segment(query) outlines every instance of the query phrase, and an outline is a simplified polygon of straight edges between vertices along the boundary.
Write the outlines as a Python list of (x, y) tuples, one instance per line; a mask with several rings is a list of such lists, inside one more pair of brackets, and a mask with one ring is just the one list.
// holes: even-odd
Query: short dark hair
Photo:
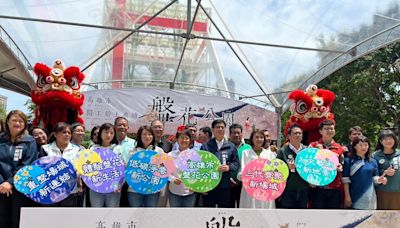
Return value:
[(350, 157), (354, 158), (356, 155), (356, 151), (355, 147), (358, 143), (363, 142), (369, 143), (368, 144), (368, 150), (365, 156), (368, 160), (370, 160), (371, 154), (371, 146), (370, 142), (368, 138), (364, 136), (358, 136), (352, 143), (352, 150), (350, 152)]
[(185, 129), (188, 129), (189, 127), (193, 127), (197, 129), (197, 125), (193, 123), (189, 123), (185, 125)]
[(381, 142), (381, 140), (382, 140), (387, 137), (391, 137), (393, 138), (395, 142), (393, 148), (394, 149), (396, 149), (398, 146), (398, 139), (396, 135), (392, 130), (388, 129), (385, 129), (381, 131), (378, 138), (378, 142), (376, 148), (378, 150), (382, 150), (382, 152), (384, 148)]
[(210, 127), (206, 126), (207, 127), (203, 127), (198, 130), (201, 131), (205, 134), (208, 135), (208, 136), (211, 140), (212, 136), (212, 131)]
[(303, 130), (299, 125), (295, 124), (291, 125), (290, 125), (288, 129), (288, 134), (289, 136), (292, 132), (294, 128), (299, 128), (303, 133)]
[(26, 131), (28, 127), (28, 123), (26, 115), (21, 111), (19, 110), (13, 110), (8, 113), (8, 114), (5, 121), (5, 131), (4, 131), (7, 137), (11, 139), (11, 135), (10, 130), (8, 124), (8, 122), (13, 115), (16, 115), (20, 117), (24, 122), (24, 129), (21, 130), (17, 136), (18, 140), (20, 139), (22, 135), (23, 135), (28, 131)]
[(360, 132), (362, 132), (362, 128), (359, 126), (354, 126), (350, 128), (349, 127), (348, 133), (349, 137), (351, 135), (353, 131)]
[(105, 123), (100, 126), (99, 132), (97, 136), (97, 144), (101, 146), (102, 146), (103, 141), (101, 137), (102, 132), (106, 130), (112, 129), (114, 132), (114, 136), (111, 142), (109, 143), (112, 144), (117, 144), (118, 142), (116, 138), (116, 131), (114, 125), (113, 125), (110, 123)]
[(179, 137), (179, 136), (184, 135), (188, 136), (190, 139), (191, 140), (192, 140), (191, 133), (188, 129), (185, 129), (185, 130), (181, 132), (177, 132), (176, 135), (176, 139), (180, 138)]
[(151, 143), (152, 146), (155, 147), (157, 145), (156, 142), (155, 136), (152, 127), (151, 127), (147, 125), (144, 125), (140, 127), (137, 132), (137, 147), (139, 147), (145, 149), (144, 146), (143, 142), (141, 138), (142, 132), (145, 130), (151, 133), (153, 137), (153, 139)]
[(213, 121), (211, 125), (213, 129), (214, 128), (215, 128), (216, 125), (222, 123), (226, 128), (226, 122), (222, 119), (217, 119)]
[(124, 117), (120, 116), (116, 118), (115, 117), (114, 124), (115, 125), (117, 125), (117, 122), (122, 119), (128, 122), (128, 119)]
[(319, 124), (319, 130), (322, 130), (324, 126), (333, 126), (331, 125), (335, 126), (335, 122), (331, 120), (328, 119), (323, 121)]
[(71, 124), (71, 130), (73, 131), (76, 127), (81, 126), (85, 131), (85, 126), (81, 123), (77, 123), (79, 122)]
[(263, 146), (265, 142), (264, 131), (262, 130), (256, 129), (253, 131), (252, 132), (250, 136), (249, 146), (250, 145), (253, 147), (254, 146), (253, 141), (253, 137), (257, 135), (257, 134), (262, 136), (264, 140)]
[(242, 125), (238, 124), (239, 123), (235, 123), (231, 125), (230, 125), (229, 129), (229, 133), (230, 133), (235, 129), (240, 129), (241, 131), (242, 132), (243, 132), (243, 128)]
[(49, 138), (49, 143), (51, 143), (55, 141), (56, 140), (55, 135), (56, 134), (63, 131), (68, 128), (70, 129), (72, 135), (72, 129), (70, 125), (64, 122), (60, 122), (58, 123), (54, 126), (53, 131), (50, 135)]
[(90, 135), (90, 139), (93, 140), (94, 135), (95, 131), (100, 129), (100, 126), (94, 126), (91, 131)]
[(44, 128), (40, 126), (35, 126), (29, 129), (29, 134), (32, 135), (33, 135), (33, 131), (36, 129), (39, 129), (46, 133), (46, 135), (49, 135), (47, 130)]

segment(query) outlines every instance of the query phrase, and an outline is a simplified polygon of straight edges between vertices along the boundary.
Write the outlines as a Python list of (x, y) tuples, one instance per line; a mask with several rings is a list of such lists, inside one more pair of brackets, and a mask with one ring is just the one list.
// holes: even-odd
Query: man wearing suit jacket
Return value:
[(162, 148), (163, 149), (165, 153), (167, 153), (171, 152), (172, 148), (172, 143), (165, 138), (164, 135), (164, 124), (159, 120), (155, 120), (151, 122), (151, 126), (153, 130), (155, 137), (156, 142), (158, 147)]
[(201, 146), (201, 150), (208, 151), (212, 153), (220, 160), (221, 164), (218, 169), (222, 174), (222, 178), (220, 182), (216, 188), (210, 191), (204, 195), (203, 199), (205, 207), (212, 207), (219, 206), (217, 207), (227, 208), (231, 207), (230, 201), (231, 195), (230, 175), (230, 171), (238, 171), (240, 166), (237, 149), (236, 149), (235, 145), (224, 138), (225, 132), (226, 124), (223, 120), (219, 119), (212, 122), (212, 129), (214, 137), (206, 143)]

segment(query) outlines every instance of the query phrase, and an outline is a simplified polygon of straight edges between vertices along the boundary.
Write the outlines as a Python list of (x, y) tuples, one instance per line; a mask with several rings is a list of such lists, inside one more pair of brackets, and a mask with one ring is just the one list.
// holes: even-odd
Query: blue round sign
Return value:
[(36, 166), (44, 170), (44, 173), (38, 176), (37, 179), (40, 182), (45, 184), (35, 192), (27, 195), (32, 199), (37, 202), (44, 204), (51, 204), (59, 202), (63, 200), (68, 197), (71, 192), (75, 187), (77, 183), (77, 175), (72, 163), (65, 159), (61, 157), (55, 156), (48, 156), (37, 159), (31, 166)]
[(166, 166), (152, 162), (158, 153), (152, 150), (143, 150), (137, 152), (131, 156), (125, 170), (125, 178), (129, 186), (136, 192), (142, 194), (150, 194), (155, 193), (159, 191), (165, 187), (168, 181), (168, 174), (169, 172)]
[(339, 162), (338, 158), (335, 153), (329, 150), (313, 148), (307, 148), (300, 151), (296, 157), (295, 162), (296, 167), (296, 171), (299, 173), (300, 177), (309, 183), (318, 186), (324, 186), (329, 184), (333, 182), (336, 177), (337, 173), (337, 166)]
[(16, 189), (20, 192), (24, 194), (31, 194), (36, 192), (40, 190), (39, 189), (43, 188), (46, 182), (45, 180), (41, 179), (41, 176), (45, 174), (45, 171), (41, 168), (37, 166), (27, 165), (29, 166), (25, 166), (18, 171), (14, 176), (14, 185)]

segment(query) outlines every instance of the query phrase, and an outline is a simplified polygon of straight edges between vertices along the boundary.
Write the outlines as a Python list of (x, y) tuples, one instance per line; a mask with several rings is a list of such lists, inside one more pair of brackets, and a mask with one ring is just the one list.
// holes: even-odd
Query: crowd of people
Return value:
[[(132, 155), (141, 150), (153, 150), (161, 154), (168, 153), (175, 160), (181, 152), (189, 149), (210, 151), (222, 162), (218, 169), (223, 175), (217, 187), (206, 193), (195, 193), (185, 186), (177, 172), (169, 176), (169, 183), (162, 191), (151, 194), (143, 194), (136, 192), (125, 183), (122, 188), (112, 193), (98, 193), (88, 188), (80, 179), (69, 196), (62, 201), (51, 205), (40, 205), (15, 189), (13, 185), (13, 177), (20, 168), (30, 164), (38, 158), (47, 155), (60, 156), (72, 162), (76, 154), (84, 148), (85, 126), (78, 123), (72, 124), (58, 123), (50, 134), (40, 126), (28, 130), (27, 116), (22, 112), (15, 109), (8, 114), (1, 129), (0, 142), (0, 227), (18, 227), (19, 223), (20, 208), (30, 206), (87, 207), (179, 207), (276, 208), (299, 209), (305, 208), (326, 209), (350, 208), (355, 209), (400, 209), (400, 151), (398, 147), (398, 138), (392, 130), (384, 130), (380, 133), (377, 148), (373, 153), (369, 139), (364, 136), (360, 127), (354, 127), (349, 130), (349, 144), (343, 146), (335, 141), (335, 123), (329, 120), (322, 122), (319, 127), (321, 139), (308, 145), (302, 145), (303, 131), (298, 125), (291, 126), (288, 131), (286, 143), (279, 149), (273, 144), (268, 130), (253, 130), (247, 145), (243, 138), (243, 128), (238, 122), (229, 126), (221, 119), (214, 120), (210, 127), (203, 127), (198, 130), (196, 125), (190, 124), (178, 128), (176, 134), (176, 142), (168, 141), (164, 134), (164, 123), (156, 119), (149, 125), (142, 126), (137, 130), (136, 139), (129, 138), (127, 134), (129, 129), (128, 119), (121, 117), (116, 118), (113, 123), (105, 123), (91, 129), (89, 149), (107, 148), (115, 152), (126, 164)], [(260, 201), (248, 196), (241, 183), (241, 174), (245, 165), (258, 158), (274, 159), (278, 158), (284, 161), (290, 170), (285, 190), (279, 198), (271, 202)], [(296, 170), (295, 159), (300, 150), (310, 147), (330, 150), (338, 156), (340, 163), (337, 168), (338, 174), (333, 182), (326, 186), (313, 186), (302, 179)], [(229, 129), (229, 136), (225, 136), (227, 126)], [(241, 150), (242, 146), (248, 149)]]

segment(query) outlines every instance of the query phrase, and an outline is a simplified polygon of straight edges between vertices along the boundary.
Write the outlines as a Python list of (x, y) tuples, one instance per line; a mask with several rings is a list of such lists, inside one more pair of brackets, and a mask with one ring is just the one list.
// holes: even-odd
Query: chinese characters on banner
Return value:
[(94, 126), (100, 125), (106, 122), (112, 122), (117, 116), (122, 116), (128, 119), (129, 123), (130, 131), (135, 132), (141, 125), (148, 125), (152, 120), (159, 119), (165, 123), (165, 134), (175, 135), (178, 125), (185, 125), (189, 123), (196, 124), (199, 128), (205, 126), (210, 126), (212, 121), (216, 119), (223, 119), (229, 126), (234, 123), (238, 123), (244, 125), (244, 137), (248, 138), (253, 128), (264, 129), (268, 129), (271, 133), (271, 138), (276, 139), (277, 126), (276, 125), (278, 116), (274, 112), (238, 101), (221, 97), (211, 96), (207, 96), (179, 91), (164, 89), (138, 88), (132, 89), (107, 90), (89, 91), (85, 92), (86, 100), (83, 108), (84, 112), (83, 117), (88, 130)]

